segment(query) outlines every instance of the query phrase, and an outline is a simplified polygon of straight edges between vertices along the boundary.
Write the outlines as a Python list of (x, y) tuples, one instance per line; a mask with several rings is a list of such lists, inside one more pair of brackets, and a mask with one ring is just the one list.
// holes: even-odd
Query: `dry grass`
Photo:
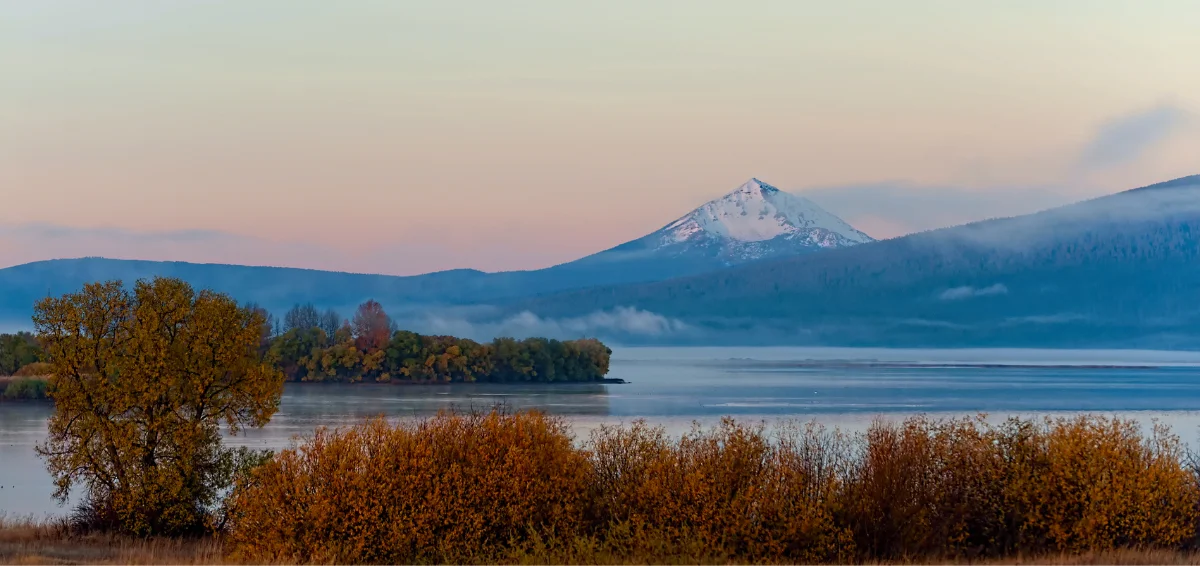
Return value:
[[(27, 520), (4, 520), (0, 516), (0, 564), (29, 565), (58, 564), (136, 565), (167, 564), (216, 565), (240, 563), (224, 555), (221, 542), (214, 539), (185, 540), (155, 539), (144, 540), (104, 535), (72, 536), (60, 526), (52, 523)], [(1035, 557), (1021, 556), (981, 561), (918, 559), (887, 562), (872, 562), (872, 564), (976, 564), (987, 565), (1010, 564), (1035, 565), (1200, 565), (1200, 553), (1159, 550), (1122, 550), (1073, 554), (1047, 555)], [(729, 561), (716, 559), (700, 551), (683, 555), (674, 554), (629, 556), (596, 549), (579, 548), (571, 552), (556, 551), (526, 552), (496, 558), (493, 562), (511, 564), (725, 564)]]
[(181, 540), (177, 539), (133, 539), (110, 535), (72, 535), (63, 525), (52, 522), (27, 519), (6, 519), (0, 515), (0, 564), (224, 564), (221, 543), (212, 539)]

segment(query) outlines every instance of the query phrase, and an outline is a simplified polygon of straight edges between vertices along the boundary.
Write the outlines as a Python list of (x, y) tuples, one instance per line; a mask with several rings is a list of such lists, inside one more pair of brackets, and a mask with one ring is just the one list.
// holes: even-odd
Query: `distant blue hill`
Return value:
[(86, 282), (113, 279), (132, 280), (159, 275), (180, 277), (199, 287), (226, 292), (243, 301), (255, 301), (278, 313), (300, 301), (348, 312), (367, 297), (381, 301), (391, 313), (446, 307), (463, 317), (460, 328), (505, 332), (514, 320), (536, 330), (592, 335), (620, 343), (705, 344), (791, 344), (861, 346), (950, 347), (1002, 346), (1029, 347), (1200, 348), (1200, 176), (1192, 176), (1024, 216), (985, 221), (876, 242), (847, 231), (841, 237), (864, 240), (822, 247), (811, 243), (839, 241), (803, 221), (782, 225), (777, 214), (762, 212), (768, 203), (784, 213), (797, 207), (769, 202), (774, 189), (756, 181), (712, 202), (649, 236), (577, 261), (542, 270), (491, 274), (466, 269), (403, 278), (279, 268), (87, 259), (46, 261), (0, 270), (0, 322), (28, 319), (32, 303), (43, 296), (76, 290)]
[(685, 324), (690, 329), (657, 337), (660, 342), (817, 344), (927, 347), (1006, 346), (1152, 348), (1200, 348), (1200, 176), (1191, 176), (1033, 214), (980, 222), (851, 247), (733, 267), (725, 270), (649, 283), (603, 286), (516, 301), (502, 315), (528, 311), (545, 318), (571, 317), (628, 306), (644, 309)]
[(652, 234), (581, 259), (541, 270), (489, 273), (473, 270), (457, 270), (405, 277), (345, 273), (288, 268), (87, 258), (50, 260), (0, 269), (0, 323), (28, 323), (35, 300), (79, 290), (85, 283), (117, 279), (128, 283), (157, 276), (178, 277), (197, 287), (227, 293), (240, 301), (254, 302), (279, 315), (294, 304), (311, 302), (320, 309), (334, 308), (346, 315), (365, 299), (375, 299), (394, 312), (442, 306), (502, 303), (543, 294), (603, 285), (648, 282), (708, 272), (755, 261), (859, 244), (871, 239), (812, 202), (753, 179), (722, 197), (712, 200)]

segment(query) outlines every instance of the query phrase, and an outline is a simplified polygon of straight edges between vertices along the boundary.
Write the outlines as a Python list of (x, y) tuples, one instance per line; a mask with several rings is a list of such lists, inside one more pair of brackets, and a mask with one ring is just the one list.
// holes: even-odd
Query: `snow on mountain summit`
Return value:
[(701, 240), (720, 240), (745, 244), (762, 243), (779, 239), (794, 245), (817, 248), (831, 248), (870, 242), (871, 238), (806, 198), (788, 193), (757, 179), (751, 179), (730, 193), (708, 202), (686, 215), (669, 224), (651, 236), (657, 236), (662, 246)]
[(602, 263), (610, 269), (617, 265), (640, 274), (647, 279), (662, 279), (726, 267), (749, 261), (799, 255), (819, 250), (845, 247), (874, 241), (870, 237), (806, 198), (788, 193), (757, 179), (751, 179), (732, 192), (708, 202), (652, 233), (566, 265), (581, 266)]

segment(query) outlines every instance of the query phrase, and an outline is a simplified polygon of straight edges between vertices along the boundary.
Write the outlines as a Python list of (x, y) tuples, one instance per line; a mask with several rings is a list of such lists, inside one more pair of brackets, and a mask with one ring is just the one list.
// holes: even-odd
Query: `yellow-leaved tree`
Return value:
[(49, 439), (37, 448), (57, 484), (56, 498), (65, 503), (76, 485), (85, 491), (75, 518), (85, 526), (142, 535), (198, 534), (212, 529), (221, 493), (232, 482), (234, 471), (265, 455), (222, 447), (221, 424), (234, 435), (244, 427), (262, 427), (278, 409), (284, 375), (261, 357), (259, 348), (263, 313), (240, 306), (227, 295), (206, 291), (197, 292), (179, 279), (159, 278), (137, 282), (131, 291), (117, 281), (87, 285), (79, 292), (38, 302), (33, 320), (50, 366), (55, 412), (49, 423)]

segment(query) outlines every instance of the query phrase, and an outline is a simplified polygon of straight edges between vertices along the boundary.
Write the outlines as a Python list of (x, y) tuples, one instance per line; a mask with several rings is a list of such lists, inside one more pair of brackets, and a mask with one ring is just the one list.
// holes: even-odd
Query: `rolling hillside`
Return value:
[(330, 272), (304, 269), (89, 258), (42, 261), (0, 270), (0, 322), (28, 321), (33, 303), (39, 298), (77, 290), (87, 282), (119, 279), (127, 283), (156, 276), (180, 277), (198, 288), (213, 289), (280, 313), (297, 303), (311, 302), (321, 309), (332, 308), (346, 313), (365, 299), (376, 299), (394, 313), (451, 305), (485, 304), (598, 285), (647, 282), (703, 273), (745, 263), (855, 245), (871, 239), (809, 201), (753, 179), (724, 196), (706, 203), (650, 235), (577, 260), (540, 270), (488, 273), (472, 270), (459, 270), (404, 277)]
[(986, 221), (847, 248), (741, 266), (717, 272), (647, 284), (600, 287), (512, 303), (510, 312), (529, 311), (541, 317), (568, 317), (620, 307), (634, 307), (681, 320), (693, 327), (692, 335), (677, 338), (708, 343), (736, 341), (858, 345), (950, 346), (959, 345), (1034, 345), (1136, 347), (1190, 347), (1200, 344), (1200, 187), (1200, 176), (1192, 176), (1025, 216)]

